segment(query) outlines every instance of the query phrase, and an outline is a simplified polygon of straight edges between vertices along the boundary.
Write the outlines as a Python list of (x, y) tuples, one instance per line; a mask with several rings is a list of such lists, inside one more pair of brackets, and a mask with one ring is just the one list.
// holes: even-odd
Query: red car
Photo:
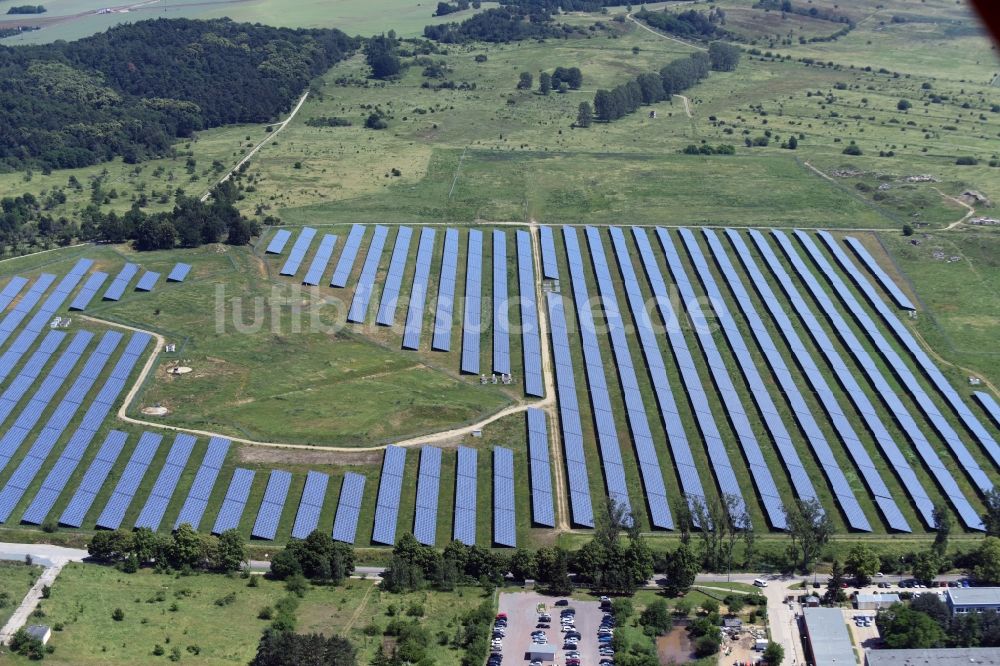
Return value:
[(498, 613), (495, 619), (501, 620), (507, 620), (508, 618), (507, 614), (505, 613)]

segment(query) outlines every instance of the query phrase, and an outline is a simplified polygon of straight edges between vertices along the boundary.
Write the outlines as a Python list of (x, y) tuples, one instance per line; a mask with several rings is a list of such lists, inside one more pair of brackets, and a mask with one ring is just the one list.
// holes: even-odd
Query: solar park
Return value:
[[(237, 529), (256, 542), (281, 542), (320, 530), (360, 547), (388, 547), (406, 531), (430, 546), (456, 541), (498, 547), (529, 546), (554, 529), (590, 528), (608, 496), (632, 511), (644, 530), (672, 534), (678, 502), (710, 502), (726, 495), (758, 530), (783, 531), (786, 502), (817, 498), (842, 533), (922, 533), (932, 529), (934, 504), (945, 503), (965, 530), (981, 531), (982, 497), (998, 479), (1000, 410), (997, 397), (985, 390), (966, 391), (941, 371), (906, 326), (920, 301), (894, 281), (880, 257), (858, 237), (805, 232), (617, 227), (507, 227), (336, 225), (326, 228), (283, 228), (265, 233), (252, 253), (274, 285), (303, 285), (344, 303), (345, 330), (419, 363), (439, 366), (473, 391), (494, 391), (520, 407), (473, 438), (402, 446), (386, 440), (359, 462), (347, 455), (344, 463), (282, 460), (279, 448), (264, 462), (245, 452), (264, 445), (122, 421), (116, 413), (154, 349), (154, 335), (115, 314), (182, 296), (213, 274), (179, 252), (159, 254), (158, 263), (133, 252), (126, 260), (102, 251), (0, 278), (0, 522), (29, 529), (51, 522), (73, 531), (145, 527), (166, 532), (185, 522), (206, 533)], [(136, 406), (154, 377), (142, 384), (128, 414), (139, 417)]]

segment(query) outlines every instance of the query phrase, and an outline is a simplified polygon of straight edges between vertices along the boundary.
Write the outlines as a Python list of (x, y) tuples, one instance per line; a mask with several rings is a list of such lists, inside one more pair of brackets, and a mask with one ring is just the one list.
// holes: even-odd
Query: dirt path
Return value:
[(377, 586), (377, 581), (373, 581), (371, 585), (360, 602), (355, 612), (352, 616), (350, 620), (345, 626), (342, 633), (347, 636), (365, 608), (368, 600), (372, 592)]
[(51, 587), (59, 573), (65, 564), (65, 561), (59, 561), (46, 568), (36, 582), (29, 590), (14, 613), (0, 632), (0, 643), (9, 644), (10, 640), (15, 632), (27, 623), (42, 597), (44, 587)]
[(688, 96), (678, 94), (673, 95), (682, 99), (683, 101), (685, 112), (688, 118), (694, 118), (690, 108), (690, 104)]
[(695, 45), (680, 39), (667, 35), (652, 28), (634, 18), (631, 13), (626, 13), (626, 18), (634, 23), (641, 28), (663, 39), (670, 40), (701, 51), (706, 51), (709, 49)]
[(943, 229), (946, 231), (956, 228), (977, 212), (974, 207), (959, 199), (946, 194), (936, 187), (932, 187), (932, 189), (939, 193), (943, 197), (967, 209), (966, 214), (961, 218), (951, 223)]
[(812, 165), (808, 161), (804, 161), (803, 164), (806, 167), (830, 182), (836, 182), (835, 179), (825, 173)]

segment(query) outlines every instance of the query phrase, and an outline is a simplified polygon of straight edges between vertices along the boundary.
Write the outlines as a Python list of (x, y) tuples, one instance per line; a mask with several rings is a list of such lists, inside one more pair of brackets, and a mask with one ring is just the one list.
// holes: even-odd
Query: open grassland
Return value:
[(41, 567), (28, 565), (23, 562), (9, 561), (0, 561), (0, 626), (4, 626), (19, 605), (21, 600), (35, 582), (42, 571)]

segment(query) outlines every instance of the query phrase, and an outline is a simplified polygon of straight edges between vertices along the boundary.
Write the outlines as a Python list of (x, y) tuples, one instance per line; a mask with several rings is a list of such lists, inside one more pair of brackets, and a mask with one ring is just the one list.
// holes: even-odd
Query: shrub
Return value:
[(123, 621), (125, 617), (124, 611), (120, 608), (115, 608), (112, 613), (112, 619), (117, 622)]
[(956, 159), (955, 165), (978, 165), (978, 159), (974, 157), (970, 156), (961, 156)]
[(153, 649), (152, 654), (156, 656), (161, 656), (165, 653), (165, 649), (159, 644), (155, 644)]
[(844, 154), (854, 156), (859, 156), (863, 154), (863, 153), (859, 146), (853, 143), (844, 148), (842, 152)]

